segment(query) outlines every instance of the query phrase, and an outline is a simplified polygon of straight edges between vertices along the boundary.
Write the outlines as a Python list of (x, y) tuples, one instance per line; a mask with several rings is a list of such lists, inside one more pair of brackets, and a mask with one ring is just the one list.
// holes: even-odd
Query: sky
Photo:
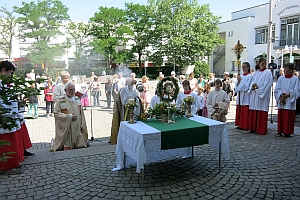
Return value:
[[(109, 7), (115, 7), (124, 8), (125, 3), (129, 3), (131, 2), (137, 4), (147, 4), (147, 0), (61, 0), (63, 4), (70, 8), (68, 13), (72, 21), (82, 21), (87, 22), (90, 17), (94, 16), (94, 13), (97, 12), (100, 6)], [(231, 19), (231, 12), (233, 12), (251, 7), (269, 2), (269, 0), (238, 0), (240, 1), (234, 0), (198, 0), (199, 4), (210, 4), (210, 9), (213, 14), (222, 17), (220, 20), (222, 22), (227, 21)], [(21, 6), (22, 0), (5, 0), (1, 0), (1, 6), (4, 6), (9, 9), (15, 6)], [(35, 0), (24, 0), (22, 1), (29, 3)]]

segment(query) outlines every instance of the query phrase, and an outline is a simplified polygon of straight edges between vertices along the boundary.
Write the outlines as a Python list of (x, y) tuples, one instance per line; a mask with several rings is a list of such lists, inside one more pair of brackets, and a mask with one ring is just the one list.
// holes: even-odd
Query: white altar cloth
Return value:
[[(120, 125), (117, 142), (116, 153), (116, 168), (113, 169), (113, 171), (123, 169), (124, 167), (124, 153), (125, 151), (127, 164), (132, 164), (136, 163), (137, 167), (136, 172), (140, 173), (141, 169), (144, 169), (144, 164), (147, 163), (155, 162), (176, 156), (191, 156), (192, 149), (191, 147), (166, 150), (161, 150), (161, 132), (158, 130), (140, 121), (134, 124), (130, 124), (126, 121), (122, 121)], [(209, 127), (209, 145), (219, 150), (219, 145), (221, 141), (221, 156), (226, 159), (230, 158), (228, 131), (227, 132), (226, 124), (221, 122), (198, 116), (195, 116), (188, 119), (210, 126)], [(165, 124), (170, 126), (173, 124)]]

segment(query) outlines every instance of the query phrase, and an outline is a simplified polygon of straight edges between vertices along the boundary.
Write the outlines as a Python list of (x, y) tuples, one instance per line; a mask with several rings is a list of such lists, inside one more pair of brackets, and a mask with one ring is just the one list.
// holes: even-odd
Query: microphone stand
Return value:
[(94, 80), (90, 82), (90, 85), (88, 89), (90, 92), (90, 107), (91, 121), (91, 141), (93, 142), (94, 141), (93, 132), (93, 128), (92, 123), (93, 125), (92, 111), (93, 111), (92, 100), (91, 95), (92, 97), (92, 86), (94, 82)]

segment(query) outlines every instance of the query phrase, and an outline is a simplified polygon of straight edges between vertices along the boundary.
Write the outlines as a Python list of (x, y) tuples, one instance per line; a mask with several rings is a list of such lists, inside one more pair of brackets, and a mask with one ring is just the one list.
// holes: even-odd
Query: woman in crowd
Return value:
[(194, 116), (195, 115), (197, 110), (195, 104), (195, 102), (197, 98), (197, 93), (192, 90), (190, 86), (190, 82), (187, 80), (186, 80), (182, 82), (182, 84), (184, 91), (179, 93), (176, 101), (176, 106), (179, 107), (180, 107), (183, 102), (183, 99), (187, 97), (189, 94), (194, 100), (194, 101), (191, 108), (191, 112)]
[(209, 73), (209, 77), (208, 82), (209, 82), (211, 87), (215, 86), (214, 85), (215, 78), (215, 74), (213, 73)]
[(235, 91), (235, 88), (237, 80), (237, 73), (234, 73), (232, 78), (231, 79), (231, 86), (230, 84), (232, 91), (232, 100), (235, 100), (236, 95), (237, 95)]
[[(33, 114), (35, 119), (38, 119), (38, 96), (35, 94), (29, 94), (29, 99), (28, 97), (29, 102), (28, 111), (28, 117), (32, 117), (32, 108), (34, 112)], [(32, 83), (30, 87), (32, 88), (36, 88), (36, 83)]]
[(237, 126), (237, 129), (249, 130), (248, 126), (249, 124), (249, 103), (250, 97), (248, 92), (252, 81), (252, 75), (250, 72), (250, 65), (248, 62), (244, 62), (242, 65), (243, 74), (238, 76), (235, 88), (235, 92), (237, 93), (236, 107), (236, 111), (235, 126)]
[(110, 79), (111, 78), (107, 78), (107, 81), (105, 85), (105, 91), (107, 102), (107, 108), (111, 108), (111, 104), (112, 88), (112, 83)]
[(92, 84), (92, 94), (94, 102), (94, 107), (100, 107), (100, 101), (101, 91), (101, 87), (100, 89), (101, 83), (100, 83), (98, 78), (96, 75), (94, 78), (94, 82)]
[(249, 127), (250, 133), (256, 133), (261, 135), (265, 135), (268, 131), (268, 113), (271, 93), (271, 89), (273, 82), (273, 77), (270, 71), (266, 69), (266, 59), (260, 57), (258, 64), (260, 69), (256, 71), (253, 75), (252, 82), (251, 81), (249, 92), (250, 92), (249, 107), (250, 111), (249, 120)]
[(87, 86), (84, 80), (84, 78), (81, 78), (80, 81), (79, 85), (80, 87), (80, 92), (84, 95), (81, 98), (81, 104), (84, 110), (86, 110), (86, 107), (89, 106), (89, 101), (87, 92), (88, 90)]
[(144, 108), (144, 110), (147, 110), (148, 106), (149, 101), (150, 102), (149, 98), (150, 99), (149, 89), (150, 87), (149, 85), (147, 76), (143, 76), (141, 80), (141, 82), (143, 85), (144, 91), (140, 93), (140, 97), (142, 102), (142, 104)]
[(116, 73), (113, 77), (112, 93), (112, 95), (114, 102), (116, 102), (117, 96), (119, 93), (120, 88), (119, 87), (119, 79), (117, 74)]
[(203, 103), (203, 107), (202, 116), (208, 118), (208, 111), (206, 105), (207, 98), (209, 93), (211, 89), (211, 86), (209, 82), (206, 82), (204, 87), (203, 98), (204, 96)]
[(196, 78), (194, 78), (194, 73), (192, 73), (194, 72), (190, 73), (189, 77), (189, 81), (191, 89), (196, 92), (197, 92), (198, 84), (198, 82)]
[[(47, 86), (44, 91), (45, 98), (46, 102), (46, 117), (50, 117), (51, 116), (52, 118), (54, 111), (54, 105), (53, 96), (54, 88), (52, 80), (48, 80), (47, 85)], [(49, 114), (50, 111), (50, 116)]]
[(198, 81), (198, 85), (203, 88), (204, 88), (205, 82), (205, 81), (202, 74), (200, 74)]

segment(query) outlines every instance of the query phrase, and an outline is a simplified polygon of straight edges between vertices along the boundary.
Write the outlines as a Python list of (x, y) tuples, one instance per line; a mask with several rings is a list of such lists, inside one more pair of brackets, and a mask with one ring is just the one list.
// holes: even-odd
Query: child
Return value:
[[(34, 118), (37, 119), (38, 119), (37, 106), (38, 108), (38, 99), (37, 95), (33, 94), (31, 95), (29, 95), (29, 99), (27, 100), (29, 100), (28, 115), (30, 117), (32, 117), (31, 113), (32, 111), (32, 107), (34, 110)], [(32, 83), (31, 86), (31, 88), (35, 88), (35, 83)]]
[(204, 103), (204, 95), (203, 97), (204, 88), (203, 88), (200, 86), (198, 86), (197, 91), (198, 91), (198, 95), (196, 99), (196, 106), (197, 112), (195, 113), (199, 116), (202, 116), (202, 114)]

